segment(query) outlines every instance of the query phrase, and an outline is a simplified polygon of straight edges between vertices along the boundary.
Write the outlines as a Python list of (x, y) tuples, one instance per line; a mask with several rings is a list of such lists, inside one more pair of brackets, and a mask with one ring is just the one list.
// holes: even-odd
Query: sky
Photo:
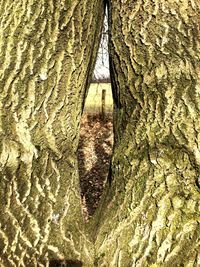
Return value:
[(103, 78), (109, 78), (110, 76), (109, 65), (108, 46), (108, 29), (107, 16), (106, 14), (104, 21), (104, 27), (101, 40), (97, 57), (97, 59), (94, 71), (94, 76), (96, 79)]

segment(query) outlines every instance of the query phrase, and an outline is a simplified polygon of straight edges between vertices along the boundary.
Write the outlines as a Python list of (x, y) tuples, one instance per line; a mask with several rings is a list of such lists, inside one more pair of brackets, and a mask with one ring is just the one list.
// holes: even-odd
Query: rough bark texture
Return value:
[(0, 108), (0, 209), (1, 213), (0, 224), (0, 266), (4, 267), (17, 266), (57, 266), (60, 260), (66, 260), (67, 266), (81, 266), (81, 262), (87, 266), (91, 266), (93, 253), (84, 231), (82, 216), (76, 154), (80, 116), (86, 88), (93, 68), (103, 16), (103, 1), (95, 0), (40, 0), (22, 0), (18, 1), (6, 0), (0, 0)]
[(96, 219), (98, 223), (101, 216), (99, 230), (95, 232), (97, 257), (95, 266), (123, 267), (138, 266), (171, 266), (200, 266), (200, 120), (200, 2), (196, 0), (169, 1), (161, 0), (138, 0), (134, 1), (110, 0), (110, 42), (111, 76), (114, 93), (115, 109), (114, 119), (115, 123), (115, 146), (112, 164), (112, 184), (107, 189)]

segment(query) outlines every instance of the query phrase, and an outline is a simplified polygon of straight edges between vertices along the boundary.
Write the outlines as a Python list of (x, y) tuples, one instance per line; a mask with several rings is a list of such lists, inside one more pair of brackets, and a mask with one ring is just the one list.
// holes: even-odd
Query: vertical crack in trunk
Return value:
[(93, 82), (91, 85), (86, 99), (84, 111), (82, 117), (80, 129), (80, 136), (78, 153), (79, 167), (80, 182), (84, 217), (86, 221), (93, 215), (97, 207), (107, 180), (110, 182), (111, 175), (109, 175), (111, 168), (110, 164), (111, 160), (113, 143), (113, 120), (112, 115), (113, 104), (112, 93), (110, 85), (109, 70), (108, 41), (108, 27), (107, 23), (108, 15), (106, 11), (105, 13), (104, 26), (102, 30), (102, 35), (93, 76)]

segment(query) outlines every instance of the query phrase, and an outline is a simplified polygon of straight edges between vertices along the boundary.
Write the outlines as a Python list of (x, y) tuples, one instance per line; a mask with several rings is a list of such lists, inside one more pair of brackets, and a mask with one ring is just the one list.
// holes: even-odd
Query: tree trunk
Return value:
[(77, 148), (80, 116), (82, 111), (85, 94), (93, 69), (99, 42), (103, 18), (103, 1), (95, 0), (62, 0), (58, 1), (48, 0), (17, 1), (5, 0), (0, 0), (0, 53), (1, 57), (0, 68), (0, 141), (0, 209), (1, 213), (0, 226), (0, 265), (5, 267), (16, 266), (57, 266), (59, 261), (66, 260), (67, 266), (93, 266), (92, 261), (93, 255), (92, 246), (84, 232), (83, 220), (82, 215), (76, 153)]
[(110, 41), (111, 75), (115, 105), (114, 117), (115, 137), (115, 144), (112, 162), (112, 184), (108, 186), (98, 212), (94, 221), (94, 227), (99, 227), (98, 231), (94, 230), (97, 251), (96, 266), (122, 267), (169, 266), (200, 266), (200, 116), (200, 5), (198, 0), (167, 1), (161, 0), (155, 1), (122, 1), (110, 0)]

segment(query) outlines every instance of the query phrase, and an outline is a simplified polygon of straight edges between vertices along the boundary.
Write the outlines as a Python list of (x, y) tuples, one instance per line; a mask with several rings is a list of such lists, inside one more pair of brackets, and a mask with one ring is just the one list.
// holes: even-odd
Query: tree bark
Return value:
[(123, 267), (168, 266), (200, 266), (200, 109), (200, 4), (198, 0), (167, 1), (163, 0), (153, 1), (122, 1), (110, 0), (110, 41), (111, 75), (115, 106), (114, 116), (115, 138), (115, 144), (112, 162), (112, 183), (108, 187), (93, 223), (97, 254), (95, 266)]
[(76, 153), (78, 140), (80, 117), (86, 92), (95, 62), (103, 19), (103, 1), (95, 0), (62, 0), (22, 1), (0, 0), (0, 53), (1, 57), (0, 66), (0, 141), (0, 209), (1, 213), (0, 226), (0, 265), (5, 267), (16, 266), (56, 266), (64, 259), (69, 266), (93, 266), (93, 252), (92, 247), (84, 231), (82, 214)]
[(111, 267), (148, 266), (200, 266), (200, 116), (200, 19), (200, 5), (198, 0), (167, 1), (163, 0), (145, 1), (110, 1), (110, 43), (111, 75), (115, 109), (114, 114), (115, 146), (110, 177), (102, 202), (94, 218), (93, 229), (93, 237), (95, 241), (95, 251), (85, 232), (82, 216), (76, 154), (78, 139), (79, 121), (88, 84), (94, 64), (103, 17), (103, 1), (93, 0), (55, 1), (51, 0), (35, 1), (22, 1), (0, 0), (0, 78), (0, 137), (1, 141), (0, 154), (0, 208), (1, 212), (0, 227), (0, 263), (2, 267), (23, 266), (57, 266), (63, 261), (68, 266), (107, 266)]

